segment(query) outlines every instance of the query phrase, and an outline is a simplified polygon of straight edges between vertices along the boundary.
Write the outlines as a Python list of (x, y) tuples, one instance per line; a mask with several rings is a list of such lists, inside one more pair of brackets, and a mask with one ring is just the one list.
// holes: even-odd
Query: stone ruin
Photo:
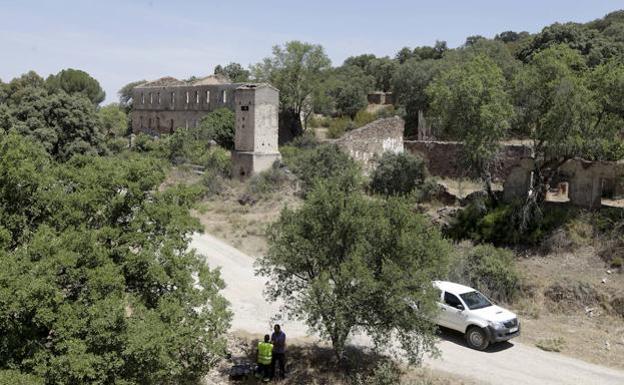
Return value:
[(346, 133), (340, 138), (334, 141), (341, 149), (347, 153), (354, 159), (362, 164), (366, 174), (374, 168), (375, 158), (386, 152), (400, 153), (404, 151), (404, 143), (403, 139), (404, 125), (404, 120), (396, 116), (389, 118), (379, 119), (364, 126)]
[[(624, 161), (615, 162), (599, 161), (588, 161), (580, 159), (572, 159), (563, 164), (549, 192), (554, 201), (565, 202), (575, 206), (591, 209), (601, 208), (604, 197), (614, 200), (624, 199)], [(533, 176), (534, 162), (533, 158), (523, 158), (510, 171), (505, 181), (503, 196), (505, 201), (526, 198), (530, 192), (531, 183)]]
[(278, 125), (279, 91), (269, 84), (233, 83), (221, 76), (212, 75), (201, 79), (189, 82), (167, 77), (139, 85), (133, 89), (133, 110), (131, 116), (132, 129), (134, 133), (144, 132), (153, 135), (170, 134), (181, 128), (197, 127), (201, 119), (209, 113), (220, 108), (227, 108), (235, 112), (235, 148), (232, 153), (233, 177), (244, 178), (270, 168), (275, 160), (280, 158), (278, 147)]

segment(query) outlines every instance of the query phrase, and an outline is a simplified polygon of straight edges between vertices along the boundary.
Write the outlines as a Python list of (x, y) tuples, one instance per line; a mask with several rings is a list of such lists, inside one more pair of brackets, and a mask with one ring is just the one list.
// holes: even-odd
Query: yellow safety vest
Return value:
[(258, 345), (258, 363), (267, 365), (271, 363), (272, 359), (272, 354), (273, 346), (271, 343), (261, 342)]

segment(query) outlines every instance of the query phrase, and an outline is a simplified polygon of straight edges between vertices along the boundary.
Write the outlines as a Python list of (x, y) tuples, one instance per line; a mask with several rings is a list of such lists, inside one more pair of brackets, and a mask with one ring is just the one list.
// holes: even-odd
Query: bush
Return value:
[(224, 181), (222, 176), (218, 174), (215, 170), (206, 170), (202, 178), (202, 184), (204, 188), (204, 197), (210, 197), (221, 194), (224, 188)]
[(280, 166), (280, 161), (275, 161), (271, 168), (255, 175), (251, 177), (248, 188), (249, 192), (254, 195), (266, 195), (280, 190), (283, 185), (289, 180), (288, 176)]
[(319, 145), (319, 142), (315, 135), (313, 131), (307, 129), (303, 134), (296, 137), (290, 142), (290, 146), (291, 145), (298, 148), (313, 148)]
[(545, 351), (552, 352), (561, 352), (565, 345), (565, 340), (561, 336), (557, 338), (545, 339), (538, 340), (535, 346)]
[(404, 195), (413, 191), (417, 186), (422, 185), (425, 180), (427, 173), (424, 161), (420, 158), (407, 153), (400, 153), (398, 154), (387, 152), (382, 155), (377, 164), (377, 165), (371, 177), (370, 188), (374, 192), (386, 195)]
[(215, 174), (224, 178), (228, 178), (231, 177), (231, 168), (232, 170), (231, 156), (230, 152), (220, 147), (213, 147), (208, 150), (202, 157), (200, 163), (202, 165), (205, 167), (206, 172), (211, 172)]
[(151, 153), (159, 157), (168, 157), (169, 151), (169, 138), (163, 138), (153, 137), (143, 133), (139, 133), (141, 134), (136, 135), (132, 146), (132, 150), (136, 152), (145, 153)]
[(385, 107), (381, 109), (376, 112), (376, 119), (380, 119), (393, 117), (399, 115), (400, 117), (400, 112), (396, 110), (395, 110), (394, 106), (390, 105)]
[(114, 137), (109, 139), (106, 141), (106, 146), (110, 152), (117, 154), (120, 153), (128, 148), (129, 143), (128, 138), (118, 137)]
[(461, 254), (458, 261), (455, 265), (455, 270), (451, 272), (450, 280), (461, 282), (478, 290), (494, 300), (505, 302), (510, 302), (514, 300), (519, 292), (520, 284), (520, 277), (516, 269), (512, 251), (495, 247), (491, 245), (478, 245)]
[(44, 379), (33, 375), (21, 373), (21, 372), (16, 370), (12, 370), (0, 369), (0, 384), (23, 385), (44, 385)]
[(345, 132), (356, 127), (354, 123), (349, 117), (338, 117), (340, 118), (335, 118), (330, 122), (327, 134), (328, 138), (338, 138), (342, 136)]
[(304, 195), (314, 187), (315, 183), (319, 180), (336, 179), (341, 186), (346, 191), (352, 190), (359, 186), (360, 180), (360, 169), (357, 163), (349, 156), (343, 152), (335, 145), (322, 145), (312, 149), (300, 151), (290, 158), (286, 164), (301, 181), (301, 187)]
[(540, 212), (533, 212), (531, 221), (522, 229), (521, 222), (521, 215), (524, 208), (521, 202), (516, 202), (507, 204), (501, 203), (495, 206), (487, 198), (476, 199), (463, 209), (459, 211), (446, 231), (449, 236), (457, 240), (466, 239), (481, 243), (491, 243), (497, 245), (538, 245), (556, 229), (562, 226), (577, 215), (578, 211), (568, 207), (554, 206), (547, 206)]
[(393, 385), (400, 384), (401, 380), (401, 374), (400, 370), (397, 365), (390, 361), (381, 361), (377, 366), (370, 377), (367, 378), (365, 382), (366, 385)]
[(377, 118), (376, 114), (369, 112), (365, 110), (359, 110), (355, 116), (354, 120), (354, 124), (355, 128), (358, 128), (370, 123), (376, 120)]

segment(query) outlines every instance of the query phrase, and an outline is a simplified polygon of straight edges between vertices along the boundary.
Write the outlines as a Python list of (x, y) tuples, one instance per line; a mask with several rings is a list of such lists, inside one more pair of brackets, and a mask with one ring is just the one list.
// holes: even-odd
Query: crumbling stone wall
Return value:
[(395, 116), (390, 118), (379, 119), (360, 128), (348, 132), (334, 142), (356, 160), (363, 164), (365, 173), (369, 171), (374, 167), (374, 161), (376, 156), (380, 156), (385, 152), (401, 153), (404, 149), (403, 141), (404, 121), (400, 118)]
[[(464, 144), (460, 142), (455, 142), (416, 140), (404, 141), (405, 150), (424, 159), (431, 175), (440, 177), (457, 178), (477, 178), (476, 174), (468, 169), (463, 161), (464, 148)], [(530, 147), (520, 144), (503, 144), (497, 157), (496, 164), (494, 168), (493, 177), (495, 181), (503, 181), (512, 169), (519, 163), (522, 158), (531, 156), (531, 151)]]
[[(605, 186), (610, 186), (616, 193), (624, 188), (622, 184), (624, 180), (624, 162), (587, 161), (580, 159), (572, 159), (561, 166), (561, 173), (567, 179), (569, 204), (589, 209), (601, 208), (603, 195)], [(512, 168), (504, 183), (504, 192), (503, 196), (505, 201), (511, 201), (515, 199), (523, 199), (528, 196), (534, 167), (534, 159), (525, 158)]]

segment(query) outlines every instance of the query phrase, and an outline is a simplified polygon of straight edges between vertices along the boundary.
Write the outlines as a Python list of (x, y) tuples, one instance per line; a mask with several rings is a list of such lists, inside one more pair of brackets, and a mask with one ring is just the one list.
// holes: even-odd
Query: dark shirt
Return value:
[(281, 331), (278, 333), (272, 333), (271, 337), (271, 341), (274, 345), (273, 350), (276, 353), (285, 353), (285, 345), (286, 337), (285, 332)]

